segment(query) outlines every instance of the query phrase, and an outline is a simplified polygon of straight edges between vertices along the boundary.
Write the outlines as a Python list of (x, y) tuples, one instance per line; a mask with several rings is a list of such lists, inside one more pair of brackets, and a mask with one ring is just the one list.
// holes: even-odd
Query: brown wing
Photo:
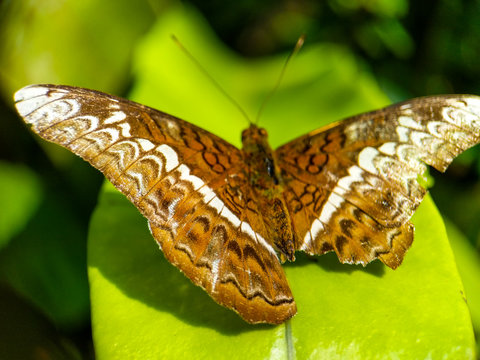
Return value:
[(148, 220), (152, 233), (169, 260), (183, 271), (194, 283), (202, 287), (219, 303), (235, 310), (246, 320), (253, 323), (261, 322), (280, 323), (296, 314), (296, 307), (283, 270), (271, 245), (264, 240), (263, 233), (245, 202), (249, 197), (245, 181), (236, 175), (243, 165), (242, 154), (238, 149), (214, 135), (181, 120), (139, 104), (98, 92), (74, 87), (47, 85), (34, 85), (22, 89), (15, 94), (17, 110), (34, 131), (45, 139), (66, 147), (89, 162), (98, 169), (122, 192), (131, 200)]
[(480, 141), (480, 97), (469, 95), (449, 95), (415, 99), (374, 112), (363, 114), (312, 132), (278, 148), (276, 154), (286, 185), (285, 197), (293, 220), (297, 241), (297, 248), (312, 254), (320, 254), (334, 250), (342, 262), (365, 264), (378, 258), (391, 268), (399, 266), (413, 239), (413, 226), (409, 220), (427, 191), (417, 181), (426, 172), (426, 163), (443, 172), (457, 155)]

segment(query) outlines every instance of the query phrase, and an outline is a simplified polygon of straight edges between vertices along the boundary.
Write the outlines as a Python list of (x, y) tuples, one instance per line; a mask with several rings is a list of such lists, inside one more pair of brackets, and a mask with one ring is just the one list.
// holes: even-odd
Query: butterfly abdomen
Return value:
[(294, 254), (295, 250), (294, 239), (294, 232), (292, 228), (292, 222), (283, 195), (284, 191), (283, 186), (283, 181), (278, 167), (275, 160), (274, 153), (268, 144), (266, 131), (252, 124), (251, 126), (242, 133), (243, 150), (248, 173), (246, 175), (252, 187), (256, 203), (260, 211), (266, 231), (270, 240), (281, 253), (281, 260), (287, 259), (291, 261), (295, 259)]

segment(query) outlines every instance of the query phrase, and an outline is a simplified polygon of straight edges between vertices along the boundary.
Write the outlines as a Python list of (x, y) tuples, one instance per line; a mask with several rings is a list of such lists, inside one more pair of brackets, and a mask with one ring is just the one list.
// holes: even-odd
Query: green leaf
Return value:
[[(98, 359), (195, 358), (264, 359), (306, 358), (351, 359), (404, 358), (451, 358), (474, 359), (474, 341), (469, 312), (462, 295), (463, 289), (441, 219), (429, 196), (414, 216), (416, 238), (401, 267), (394, 272), (377, 261), (365, 268), (340, 264), (333, 254), (311, 259), (299, 254), (296, 263), (284, 265), (298, 306), (298, 315), (284, 325), (277, 326), (245, 324), (235, 313), (218, 305), (165, 260), (148, 231), (145, 220), (125, 198), (108, 185), (103, 191), (91, 222), (89, 238), (89, 270), (95, 350)], [(249, 114), (254, 114), (275, 82), (285, 56), (249, 61), (237, 57), (222, 47), (202, 20), (192, 10), (179, 8), (164, 14), (139, 49), (135, 63), (136, 77), (132, 98), (188, 120), (218, 134), (239, 146), (240, 131), (248, 125), (236, 108), (211, 84), (169, 38), (173, 32)], [(260, 122), (269, 130), (273, 147), (331, 121), (356, 113), (385, 105), (388, 101), (362, 67), (346, 50), (330, 45), (308, 45), (291, 63), (282, 86), (267, 105)]]
[[(307, 267), (288, 269), (287, 275), (298, 303), (299, 314), (292, 324), (293, 333), (298, 337), (297, 347), (302, 350), (299, 359), (315, 354), (330, 358), (374, 359), (380, 354), (385, 358), (421, 359), (426, 358), (474, 359), (474, 342), (471, 322), (463, 294), (463, 289), (449, 245), (441, 218), (428, 195), (414, 216), (413, 221), (416, 227), (415, 240), (402, 265), (395, 272), (377, 262), (371, 264), (364, 270), (339, 264), (334, 255), (321, 257), (318, 264), (311, 264)], [(319, 289), (309, 291), (313, 284), (320, 284)], [(309, 276), (317, 271), (315, 278)], [(314, 337), (310, 334), (315, 328)]]
[(465, 294), (470, 311), (474, 328), (477, 334), (480, 334), (480, 258), (479, 253), (470, 242), (451, 221), (447, 220), (445, 222), (448, 236), (452, 249), (454, 253), (459, 273), (465, 288)]
[[(299, 313), (291, 322), (291, 337), (298, 358), (375, 358), (380, 355), (387, 358), (437, 358), (445, 355), (449, 358), (473, 358), (473, 336), (468, 310), (463, 298), (461, 285), (438, 212), (428, 196), (415, 216), (416, 239), (403, 265), (395, 272), (376, 262), (365, 268), (343, 265), (332, 255), (322, 256), (316, 262), (301, 255), (295, 264), (286, 265), (287, 275), (297, 302)], [(89, 244), (89, 266), (95, 348), (98, 359), (127, 358), (133, 359), (154, 358), (178, 358), (192, 353), (199, 358), (287, 358), (286, 326), (254, 326), (244, 323), (236, 314), (219, 306), (164, 259), (147, 230), (146, 221), (125, 198), (114, 190), (109, 189), (103, 193), (91, 224)]]

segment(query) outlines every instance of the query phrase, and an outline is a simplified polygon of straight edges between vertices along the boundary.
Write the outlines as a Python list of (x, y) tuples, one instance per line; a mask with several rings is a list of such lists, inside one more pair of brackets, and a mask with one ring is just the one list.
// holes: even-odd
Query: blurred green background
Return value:
[[(153, 0), (55, 1), (0, 1), (0, 358), (93, 359), (102, 331), (97, 329), (95, 349), (92, 340), (87, 264), (87, 237), (91, 215), (96, 205), (103, 176), (77, 157), (32, 135), (13, 110), (12, 94), (21, 87), (33, 83), (52, 83), (82, 86), (134, 99), (194, 122), (238, 145), (241, 130), (247, 123), (171, 42), (169, 35), (174, 33), (253, 118), (262, 100), (274, 84), (284, 60), (300, 34), (307, 33), (305, 49), (292, 61), (283, 85), (267, 106), (261, 125), (266, 127), (275, 146), (326, 123), (391, 103), (419, 96), (446, 93), (480, 93), (480, 1), (339, 0), (319, 1), (199, 1), (182, 2)], [(478, 342), (480, 326), (480, 181), (480, 150), (478, 146), (459, 157), (444, 175), (431, 171), (434, 185), (430, 193), (444, 218), (458, 271), (462, 279)], [(340, 358), (341, 351), (330, 348), (330, 358)]]

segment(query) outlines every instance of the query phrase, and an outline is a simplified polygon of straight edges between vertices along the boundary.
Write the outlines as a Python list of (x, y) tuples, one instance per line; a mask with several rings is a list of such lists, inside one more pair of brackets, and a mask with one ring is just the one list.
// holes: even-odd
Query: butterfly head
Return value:
[(254, 150), (260, 146), (263, 148), (268, 148), (268, 136), (267, 131), (263, 128), (258, 127), (254, 124), (251, 124), (249, 128), (245, 129), (242, 133), (242, 139), (243, 149), (248, 152)]

